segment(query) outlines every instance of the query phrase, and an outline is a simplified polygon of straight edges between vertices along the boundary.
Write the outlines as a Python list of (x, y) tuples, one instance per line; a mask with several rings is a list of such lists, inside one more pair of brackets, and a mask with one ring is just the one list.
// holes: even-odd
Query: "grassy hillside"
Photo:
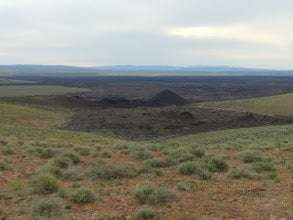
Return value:
[(50, 128), (59, 126), (63, 124), (65, 119), (68, 116), (64, 114), (69, 114), (69, 111), (65, 113), (48, 111), (28, 106), (21, 106), (10, 104), (0, 103), (0, 125), (4, 126), (4, 124), (12, 126), (12, 125), (17, 126), (30, 126), (38, 128)]
[(3, 97), (19, 97), (24, 96), (45, 95), (63, 95), (69, 93), (74, 93), (85, 92), (89, 90), (87, 89), (58, 86), (52, 86), (34, 85), (14, 86), (16, 85), (12, 86), (0, 86), (0, 98)]
[(242, 100), (231, 101), (215, 102), (201, 104), (201, 106), (205, 107), (220, 108), (224, 109), (240, 111), (257, 113), (261, 114), (272, 115), (293, 116), (293, 94), (284, 94), (286, 95), (282, 95), (267, 97), (257, 98)]
[(202, 217), (222, 219), (238, 219), (254, 219), (257, 215), (261, 220), (271, 217), (292, 219), (293, 211), (291, 207), (293, 185), (293, 126), (283, 126), (230, 130), (192, 135), (164, 140), (143, 141), (137, 142), (125, 140), (115, 137), (68, 131), (56, 129), (67, 114), (50, 112), (27, 106), (23, 107), (15, 105), (0, 104), (0, 217), (5, 216), (9, 219), (90, 219), (94, 216), (98, 219), (189, 219), (194, 220)]

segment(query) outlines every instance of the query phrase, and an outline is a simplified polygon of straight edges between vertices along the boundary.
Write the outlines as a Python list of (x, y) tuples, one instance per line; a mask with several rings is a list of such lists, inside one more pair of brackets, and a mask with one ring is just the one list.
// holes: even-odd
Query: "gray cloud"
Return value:
[[(15, 63), (57, 64), (86, 65), (131, 64), (157, 64), (180, 65), (194, 65), (198, 64), (211, 65), (219, 64), (282, 68), (293, 68), (293, 64), (289, 57), (293, 56), (292, 45), (293, 29), (292, 20), (293, 0), (245, 0), (204, 0), (144, 0), (140, 1), (134, 0), (75, 0), (2, 0), (0, 4), (0, 25), (1, 29), (0, 42), (0, 64)], [(207, 27), (213, 30), (213, 37), (206, 37), (207, 34), (200, 33), (200, 38), (173, 36), (167, 33), (170, 29), (190, 27)], [(235, 26), (237, 31), (239, 27), (247, 28), (246, 38), (240, 40), (228, 34), (220, 37), (217, 33), (219, 27), (225, 30)], [(261, 37), (275, 40), (276, 44), (272, 45), (261, 42)], [(259, 36), (252, 36), (260, 32)], [(252, 42), (253, 37), (258, 38)]]

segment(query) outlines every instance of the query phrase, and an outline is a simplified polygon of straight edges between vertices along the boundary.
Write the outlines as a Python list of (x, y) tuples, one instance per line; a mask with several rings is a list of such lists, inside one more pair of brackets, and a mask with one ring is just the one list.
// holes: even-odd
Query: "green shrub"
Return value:
[(260, 162), (256, 162), (252, 164), (253, 169), (257, 172), (259, 173), (264, 172), (271, 172), (276, 171), (276, 169), (274, 163), (270, 161), (258, 161)]
[(162, 168), (170, 166), (170, 163), (167, 161), (163, 159), (155, 158), (153, 159), (149, 159), (145, 161), (145, 165), (148, 166), (152, 167), (153, 168)]
[(42, 158), (47, 159), (52, 158), (59, 154), (60, 152), (60, 150), (58, 149), (48, 148), (44, 148), (46, 149), (42, 149), (39, 153), (39, 156)]
[(65, 153), (56, 158), (54, 158), (52, 162), (54, 166), (56, 166), (62, 169), (65, 169), (72, 165), (77, 165), (80, 161), (80, 160), (79, 156), (74, 153), (70, 152), (69, 153)]
[(9, 155), (13, 155), (14, 153), (13, 149), (11, 147), (5, 146), (7, 147), (3, 147), (2, 151), (3, 155), (8, 156)]
[(46, 159), (52, 158), (56, 156), (61, 154), (62, 153), (62, 149), (56, 148), (52, 148), (45, 146), (47, 147), (31, 147), (28, 149), (28, 153), (35, 155), (41, 158)]
[(66, 180), (73, 180), (71, 181), (81, 180), (83, 175), (83, 172), (81, 168), (80, 167), (72, 166), (74, 167), (70, 167), (62, 172), (62, 178)]
[(142, 171), (143, 169), (144, 168), (140, 169), (136, 168), (132, 166), (126, 165), (127, 166), (123, 166), (119, 168), (118, 169), (120, 173), (120, 176), (123, 178), (132, 178), (138, 176), (143, 173)]
[(211, 178), (211, 174), (210, 174), (209, 170), (208, 170), (202, 165), (197, 162), (185, 162), (180, 165), (178, 169), (179, 173), (186, 175), (193, 175), (197, 176), (202, 179), (205, 180), (207, 180)]
[(91, 190), (83, 188), (79, 189), (72, 193), (70, 197), (73, 202), (78, 203), (89, 203), (95, 201), (96, 198), (94, 194)]
[(119, 169), (114, 166), (103, 163), (97, 163), (91, 168), (89, 172), (89, 176), (90, 176), (95, 179), (102, 179), (109, 180), (122, 177), (122, 174)]
[(109, 151), (103, 150), (105, 151), (103, 151), (100, 153), (101, 157), (106, 158), (111, 158), (112, 157), (112, 153)]
[(80, 155), (83, 156), (87, 156), (91, 154), (91, 149), (88, 147), (75, 147), (74, 150), (76, 152)]
[(60, 168), (56, 166), (52, 163), (48, 162), (50, 163), (48, 163), (44, 166), (40, 168), (37, 172), (38, 173), (47, 173), (52, 175), (58, 178), (62, 178), (63, 176), (63, 170)]
[(7, 161), (3, 160), (5, 161), (0, 161), (0, 171), (2, 171), (11, 170), (12, 168), (11, 164)]
[(177, 149), (173, 151), (168, 154), (168, 158), (171, 163), (175, 165), (178, 164), (189, 161), (193, 161), (195, 159), (195, 155), (190, 152), (189, 152), (185, 149)]
[(53, 176), (48, 174), (39, 174), (35, 176), (34, 175), (31, 181), (31, 186), (34, 192), (42, 194), (48, 194), (53, 193), (57, 191), (59, 187), (57, 179)]
[(42, 150), (43, 149), (39, 147), (35, 148), (37, 147), (28, 147), (27, 149), (27, 153), (31, 154), (36, 155), (38, 156), (39, 154)]
[(206, 162), (206, 165), (209, 171), (212, 172), (224, 172), (228, 170), (228, 165), (223, 159), (217, 158), (208, 158)]
[(157, 220), (160, 218), (158, 217), (157, 217), (155, 212), (154, 212), (152, 208), (146, 207), (142, 207), (144, 208), (140, 208), (137, 213), (135, 217), (134, 216), (134, 220)]
[(180, 191), (189, 192), (193, 192), (195, 190), (195, 186), (192, 182), (186, 181), (182, 182), (177, 183), (177, 189)]
[(142, 148), (143, 149), (136, 149), (132, 151), (131, 150), (130, 156), (135, 159), (140, 160), (145, 160), (153, 157), (150, 151), (146, 149)]
[(11, 190), (16, 191), (20, 191), (25, 188), (26, 184), (25, 184), (24, 180), (20, 179), (14, 179), (10, 181), (7, 184), (7, 185)]
[(228, 175), (229, 178), (234, 179), (254, 179), (258, 178), (258, 175), (254, 172), (246, 168), (247, 169), (243, 168), (234, 168)]
[(42, 199), (36, 200), (33, 202), (32, 209), (31, 214), (32, 212), (32, 219), (35, 220), (47, 219), (56, 220), (61, 220), (69, 219), (64, 210), (62, 206), (63, 206), (63, 204), (61, 200), (54, 198), (48, 198), (50, 199), (45, 198), (47, 199)]
[(145, 175), (146, 178), (152, 178), (150, 177), (154, 175), (157, 176), (162, 176), (163, 174), (164, 173), (160, 170), (154, 168), (148, 165), (145, 165), (145, 166), (141, 168), (136, 170), (136, 176), (143, 175)]
[(70, 196), (70, 194), (68, 190), (63, 188), (60, 188), (57, 193), (57, 195), (61, 198), (69, 198)]
[(55, 158), (51, 161), (52, 165), (53, 166), (57, 167), (61, 169), (65, 169), (72, 165), (72, 161), (68, 158), (62, 157), (63, 156), (58, 156), (60, 157)]
[(139, 174), (139, 170), (137, 170), (133, 167), (129, 167), (125, 166), (121, 167), (122, 166), (115, 166), (107, 164), (106, 163), (102, 161), (99, 161), (93, 165), (90, 169), (88, 173), (89, 176), (94, 179), (101, 179), (108, 180), (122, 178), (128, 178), (137, 176)]
[(142, 204), (155, 204), (164, 203), (170, 200), (173, 196), (168, 190), (162, 187), (157, 187), (149, 185), (145, 185), (140, 187), (135, 190), (134, 195), (137, 201)]
[(179, 173), (186, 175), (191, 175), (196, 174), (197, 169), (198, 171), (199, 164), (196, 162), (184, 162), (186, 163), (182, 163), (179, 167), (178, 169)]
[(197, 147), (198, 148), (194, 147), (189, 150), (190, 152), (191, 153), (198, 158), (202, 158), (205, 154), (206, 153), (205, 150), (202, 149)]
[(115, 149), (120, 150), (128, 150), (129, 148), (129, 146), (128, 145), (123, 143), (120, 143), (115, 145)]
[(72, 152), (66, 152), (68, 153), (64, 153), (62, 156), (62, 157), (70, 159), (74, 165), (75, 165), (80, 163), (80, 159), (78, 155)]
[(258, 151), (246, 150), (248, 151), (244, 151), (239, 154), (241, 160), (245, 163), (251, 163), (259, 161), (262, 161), (264, 159), (262, 155)]

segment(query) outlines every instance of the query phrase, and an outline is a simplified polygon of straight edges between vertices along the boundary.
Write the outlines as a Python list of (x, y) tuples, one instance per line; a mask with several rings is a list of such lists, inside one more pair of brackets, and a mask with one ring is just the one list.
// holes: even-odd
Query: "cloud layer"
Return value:
[(128, 64), (197, 65), (217, 65), (222, 64), (240, 66), (276, 68), (293, 68), (292, 58), (293, 54), (293, 0), (227, 0), (223, 1), (217, 0), (140, 0), (98, 0), (0, 0), (0, 25), (1, 29), (0, 42), (0, 64), (24, 63), (45, 64), (94, 65)]

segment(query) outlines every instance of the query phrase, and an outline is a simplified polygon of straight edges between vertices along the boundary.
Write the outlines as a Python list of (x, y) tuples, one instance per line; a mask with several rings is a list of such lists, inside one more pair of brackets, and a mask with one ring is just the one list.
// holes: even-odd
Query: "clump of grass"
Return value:
[(144, 160), (149, 159), (153, 157), (150, 151), (145, 148), (139, 148), (141, 149), (137, 149), (131, 150), (130, 155), (133, 158), (139, 160)]
[(7, 183), (7, 184), (10, 189), (14, 191), (20, 191), (25, 188), (25, 184), (26, 185), (24, 181), (20, 179), (14, 179), (10, 181)]
[(80, 160), (79, 156), (74, 153), (70, 152), (66, 153), (65, 153), (54, 159), (51, 163), (53, 163), (53, 165), (62, 169), (65, 169), (72, 165), (77, 165), (80, 161)]
[(88, 203), (92, 202), (96, 200), (96, 197), (94, 193), (90, 190), (85, 188), (80, 188), (82, 189), (78, 189), (72, 193), (71, 193), (70, 197), (71, 201), (73, 201), (75, 203)]
[(204, 149), (194, 146), (195, 147), (190, 148), (189, 152), (193, 154), (194, 156), (198, 158), (202, 158), (206, 153)]
[(34, 192), (42, 194), (50, 194), (58, 191), (59, 185), (57, 180), (54, 176), (47, 174), (40, 174), (33, 176), (33, 178), (31, 180), (31, 186)]
[(129, 167), (125, 166), (121, 167), (122, 166), (116, 166), (108, 164), (103, 161), (98, 161), (91, 167), (88, 173), (89, 176), (94, 179), (99, 179), (108, 180), (122, 178), (128, 178), (137, 176), (139, 174), (139, 170), (138, 170), (133, 167)]
[(45, 198), (47, 199), (43, 199), (35, 200), (32, 205), (31, 215), (33, 220), (46, 219), (57, 220), (61, 220), (69, 219), (64, 210), (62, 206), (64, 206), (63, 205), (62, 201), (56, 198)]
[(184, 181), (177, 183), (177, 189), (180, 191), (187, 192), (191, 192), (195, 191), (196, 188), (194, 183), (189, 181)]
[(59, 154), (60, 154), (60, 150), (59, 149), (51, 148), (44, 148), (46, 149), (41, 149), (39, 153), (39, 156), (42, 158), (47, 159), (52, 158)]
[(129, 146), (127, 144), (123, 143), (119, 143), (115, 145), (115, 149), (120, 150), (128, 150), (129, 148)]
[(173, 194), (166, 189), (162, 187), (157, 187), (150, 185), (144, 185), (146, 186), (141, 186), (137, 188), (134, 192), (134, 196), (137, 201), (142, 204), (155, 204), (164, 203), (172, 199), (173, 195)]
[(2, 148), (2, 151), (3, 155), (8, 156), (9, 155), (13, 155), (14, 154), (14, 150), (10, 147), (8, 146), (6, 146)]
[(61, 169), (65, 169), (72, 165), (72, 161), (68, 158), (64, 158), (66, 157), (58, 156), (60, 157), (55, 158), (51, 161), (50, 161), (52, 165), (53, 166), (57, 167)]
[(258, 161), (260, 162), (256, 162), (252, 164), (253, 169), (257, 172), (259, 173), (264, 172), (275, 172), (276, 170), (274, 163), (270, 161)]
[(198, 171), (199, 165), (197, 162), (186, 162), (182, 164), (181, 164), (178, 169), (179, 173), (186, 175), (191, 175), (196, 174), (197, 169)]
[(3, 171), (12, 170), (12, 168), (11, 163), (7, 160), (2, 160), (4, 161), (0, 161), (0, 171)]
[(57, 191), (57, 195), (61, 198), (66, 199), (64, 198), (68, 199), (69, 198), (70, 200), (71, 192), (72, 192), (71, 189), (67, 188), (66, 189), (64, 188), (59, 188), (58, 193)]
[(100, 154), (101, 157), (104, 158), (111, 158), (112, 157), (112, 153), (108, 150), (103, 150)]
[(259, 177), (258, 174), (251, 170), (247, 168), (234, 168), (233, 171), (232, 169), (228, 175), (229, 178), (234, 179), (255, 179)]
[(171, 163), (175, 165), (178, 164), (189, 161), (193, 161), (196, 158), (195, 155), (190, 152), (184, 148), (178, 148), (180, 149), (172, 150), (172, 151), (168, 153), (168, 159), (170, 162)]
[(63, 158), (67, 158), (70, 159), (71, 162), (75, 165), (80, 163), (80, 159), (78, 155), (72, 152), (66, 152), (68, 153), (64, 153), (62, 156)]
[(154, 168), (148, 165), (146, 165), (141, 168), (140, 169), (136, 169), (137, 176), (140, 175), (145, 175), (146, 178), (152, 178), (150, 177), (154, 175), (157, 176), (162, 176), (163, 174), (163, 172), (161, 170), (157, 169)]
[(170, 166), (170, 163), (167, 161), (163, 159), (157, 158), (152, 158), (154, 159), (150, 159), (146, 160), (144, 164), (147, 166), (154, 168), (162, 168)]
[(152, 208), (148, 207), (144, 207), (140, 208), (134, 218), (134, 220), (158, 220), (160, 219)]
[(219, 158), (207, 158), (206, 163), (206, 165), (209, 171), (212, 172), (226, 172), (228, 169), (228, 165), (223, 159)]
[(262, 161), (264, 158), (259, 151), (249, 150), (248, 150), (241, 152), (239, 155), (240, 159), (245, 163), (251, 163), (255, 162)]
[(83, 156), (87, 156), (91, 154), (91, 149), (88, 147), (75, 147), (74, 150), (76, 152), (80, 155)]
[(28, 153), (32, 154), (44, 159), (49, 159), (54, 157), (60, 154), (61, 154), (62, 150), (62, 149), (57, 148), (43, 147), (29, 147), (27, 151), (28, 151)]
[(57, 167), (54, 163), (50, 162), (47, 163), (47, 164), (40, 168), (37, 172), (38, 173), (42, 174), (46, 173), (52, 175), (57, 178), (62, 178), (63, 174), (63, 170), (59, 167)]
[(197, 162), (185, 162), (180, 165), (178, 169), (179, 173), (183, 174), (184, 175), (193, 175), (197, 176), (202, 179), (205, 180), (207, 180), (211, 178), (211, 174), (210, 174), (209, 170), (199, 163)]
[(70, 167), (62, 172), (62, 179), (75, 181), (80, 180), (81, 180), (83, 176), (83, 172), (81, 168), (80, 167), (72, 166), (74, 167)]

